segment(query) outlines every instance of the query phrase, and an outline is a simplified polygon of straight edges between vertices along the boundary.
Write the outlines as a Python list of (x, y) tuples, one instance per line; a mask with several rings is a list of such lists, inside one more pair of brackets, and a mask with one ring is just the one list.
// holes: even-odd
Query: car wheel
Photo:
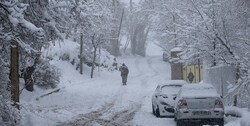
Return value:
[(156, 115), (153, 103), (152, 104), (152, 111), (153, 115)]
[(156, 117), (160, 117), (160, 111), (158, 106), (155, 112), (156, 116)]
[(224, 126), (224, 123), (220, 123), (219, 126)]
[(181, 120), (177, 120), (176, 125), (178, 126), (182, 126), (182, 124), (183, 124)]
[(224, 126), (224, 120), (223, 119), (218, 123), (219, 125), (220, 126)]
[(197, 125), (199, 126), (203, 126), (203, 124), (199, 122), (198, 123)]

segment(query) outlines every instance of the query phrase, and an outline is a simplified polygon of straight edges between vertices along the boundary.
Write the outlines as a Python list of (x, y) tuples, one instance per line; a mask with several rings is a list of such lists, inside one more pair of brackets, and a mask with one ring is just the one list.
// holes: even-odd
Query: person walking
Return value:
[(123, 85), (126, 85), (127, 81), (127, 77), (129, 72), (128, 67), (123, 63), (121, 67), (120, 66), (119, 70), (121, 73), (122, 81)]
[(191, 72), (191, 68), (190, 71), (187, 77), (188, 78), (190, 83), (192, 83), (194, 78), (194, 74)]

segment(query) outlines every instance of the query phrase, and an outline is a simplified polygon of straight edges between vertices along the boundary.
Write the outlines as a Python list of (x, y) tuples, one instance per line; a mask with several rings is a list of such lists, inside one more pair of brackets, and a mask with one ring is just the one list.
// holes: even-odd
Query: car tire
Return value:
[(198, 126), (203, 126), (203, 124), (199, 122), (198, 121)]
[(220, 126), (224, 126), (224, 119), (221, 119), (220, 123), (219, 121), (218, 124)]
[(219, 126), (224, 126), (224, 123), (220, 123)]
[(184, 123), (180, 120), (177, 120), (176, 125), (177, 126), (182, 126), (183, 124)]
[(156, 115), (153, 103), (152, 104), (152, 111), (153, 115)]
[(160, 111), (158, 106), (155, 112), (156, 116), (156, 117), (160, 117)]

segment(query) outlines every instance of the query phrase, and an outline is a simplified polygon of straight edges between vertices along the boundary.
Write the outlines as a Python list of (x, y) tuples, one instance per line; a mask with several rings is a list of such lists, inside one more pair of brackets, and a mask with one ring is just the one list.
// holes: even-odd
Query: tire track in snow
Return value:
[(82, 125), (86, 126), (84, 125), (89, 126), (87, 125), (93, 122), (93, 121), (97, 121), (103, 114), (104, 113), (108, 111), (114, 106), (114, 102), (110, 102), (112, 103), (108, 103), (104, 105), (102, 105), (104, 106), (94, 111), (84, 114), (82, 114), (78, 115), (77, 119), (74, 120), (69, 122), (64, 123), (60, 123), (56, 126), (82, 126)]
[(115, 106), (117, 102), (120, 102), (120, 100), (126, 92), (122, 86), (118, 91), (120, 93), (110, 102), (105, 104), (100, 108), (85, 114), (81, 114), (77, 116), (77, 118), (71, 121), (67, 122), (61, 122), (56, 126), (100, 126), (98, 125), (105, 126), (130, 126), (130, 124), (129, 124), (134, 117), (136, 112), (140, 109), (141, 105), (141, 103), (131, 103), (130, 107), (125, 108), (121, 110), (111, 111), (114, 110), (116, 106)]
[(94, 111), (84, 114), (79, 115), (78, 118), (72, 121), (65, 123), (61, 123), (56, 126), (92, 126), (96, 125), (107, 126), (129, 126), (131, 125), (130, 122), (133, 118), (135, 114), (139, 109), (141, 106), (142, 105), (135, 104), (131, 105), (132, 107), (113, 113), (111, 113), (111, 116), (107, 118), (104, 118), (105, 115), (110, 114), (109, 112), (114, 106), (114, 102), (106, 104), (104, 106)]

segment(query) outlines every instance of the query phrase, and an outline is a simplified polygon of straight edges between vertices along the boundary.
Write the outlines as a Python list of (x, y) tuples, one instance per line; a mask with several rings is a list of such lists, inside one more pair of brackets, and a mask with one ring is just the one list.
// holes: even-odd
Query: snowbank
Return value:
[(250, 119), (249, 121), (250, 114), (250, 110), (247, 108), (241, 108), (231, 106), (225, 107), (225, 112), (226, 116), (232, 115), (231, 116), (239, 117), (240, 119), (240, 126), (250, 126)]

